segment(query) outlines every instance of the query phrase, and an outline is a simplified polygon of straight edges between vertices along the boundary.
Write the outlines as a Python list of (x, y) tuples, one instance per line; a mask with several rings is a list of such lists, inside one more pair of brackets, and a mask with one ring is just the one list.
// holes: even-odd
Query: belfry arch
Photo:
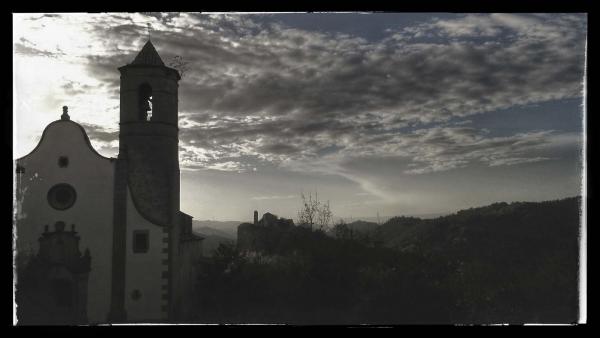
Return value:
[(152, 100), (152, 87), (147, 82), (140, 85), (138, 91), (138, 97), (139, 121), (151, 121), (153, 113)]

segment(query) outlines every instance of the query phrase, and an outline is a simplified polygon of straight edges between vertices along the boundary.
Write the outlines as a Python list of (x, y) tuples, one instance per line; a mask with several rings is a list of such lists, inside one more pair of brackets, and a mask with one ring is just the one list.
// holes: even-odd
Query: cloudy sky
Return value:
[(117, 156), (119, 105), (119, 74), (117, 67), (130, 63), (148, 38), (147, 24), (151, 24), (151, 39), (166, 65), (178, 54), (189, 63), (179, 88), (182, 209), (197, 219), (250, 220), (254, 209), (296, 219), (301, 193), (318, 192), (320, 199), (329, 200), (335, 217), (349, 218), (444, 213), (500, 201), (535, 201), (561, 198), (581, 194), (582, 103), (587, 25), (586, 14), (448, 14), (444, 13), (244, 14), (153, 13), (137, 14), (15, 14), (13, 15), (14, 55), (14, 159), (25, 155), (35, 147), (46, 125), (60, 117), (62, 105), (68, 105), (71, 118), (85, 127), (96, 149), (105, 156)]

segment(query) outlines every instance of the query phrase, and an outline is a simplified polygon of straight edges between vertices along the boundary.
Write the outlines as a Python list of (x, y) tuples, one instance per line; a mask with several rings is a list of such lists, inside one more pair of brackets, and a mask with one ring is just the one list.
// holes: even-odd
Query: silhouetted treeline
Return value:
[(577, 320), (577, 290), (579, 210), (579, 197), (564, 200), (538, 203), (498, 203), (487, 207), (465, 210), (453, 215), (430, 220), (403, 217), (393, 218), (373, 231), (364, 233), (344, 233), (340, 226), (335, 237), (300, 227), (294, 227), (281, 235), (272, 237), (272, 242), (259, 252), (241, 252), (233, 246), (220, 246), (213, 259), (204, 263), (198, 285), (201, 291), (198, 307), (198, 322), (330, 324), (387, 323), (474, 323), (573, 322)]

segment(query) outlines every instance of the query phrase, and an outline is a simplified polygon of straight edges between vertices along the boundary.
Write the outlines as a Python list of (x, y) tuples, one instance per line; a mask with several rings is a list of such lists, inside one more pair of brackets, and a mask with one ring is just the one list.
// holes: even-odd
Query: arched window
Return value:
[(143, 83), (139, 88), (139, 120), (144, 121), (150, 121), (152, 117), (152, 87), (147, 83)]

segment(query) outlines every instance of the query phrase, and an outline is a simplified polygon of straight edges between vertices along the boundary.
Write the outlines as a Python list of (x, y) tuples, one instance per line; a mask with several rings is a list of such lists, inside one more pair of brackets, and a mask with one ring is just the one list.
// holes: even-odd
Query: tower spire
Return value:
[(148, 21), (147, 25), (147, 29), (148, 41), (152, 40), (151, 39), (151, 25)]
[(158, 66), (165, 66), (164, 63), (150, 40), (148, 40), (145, 44), (142, 49), (131, 64), (135, 65)]

